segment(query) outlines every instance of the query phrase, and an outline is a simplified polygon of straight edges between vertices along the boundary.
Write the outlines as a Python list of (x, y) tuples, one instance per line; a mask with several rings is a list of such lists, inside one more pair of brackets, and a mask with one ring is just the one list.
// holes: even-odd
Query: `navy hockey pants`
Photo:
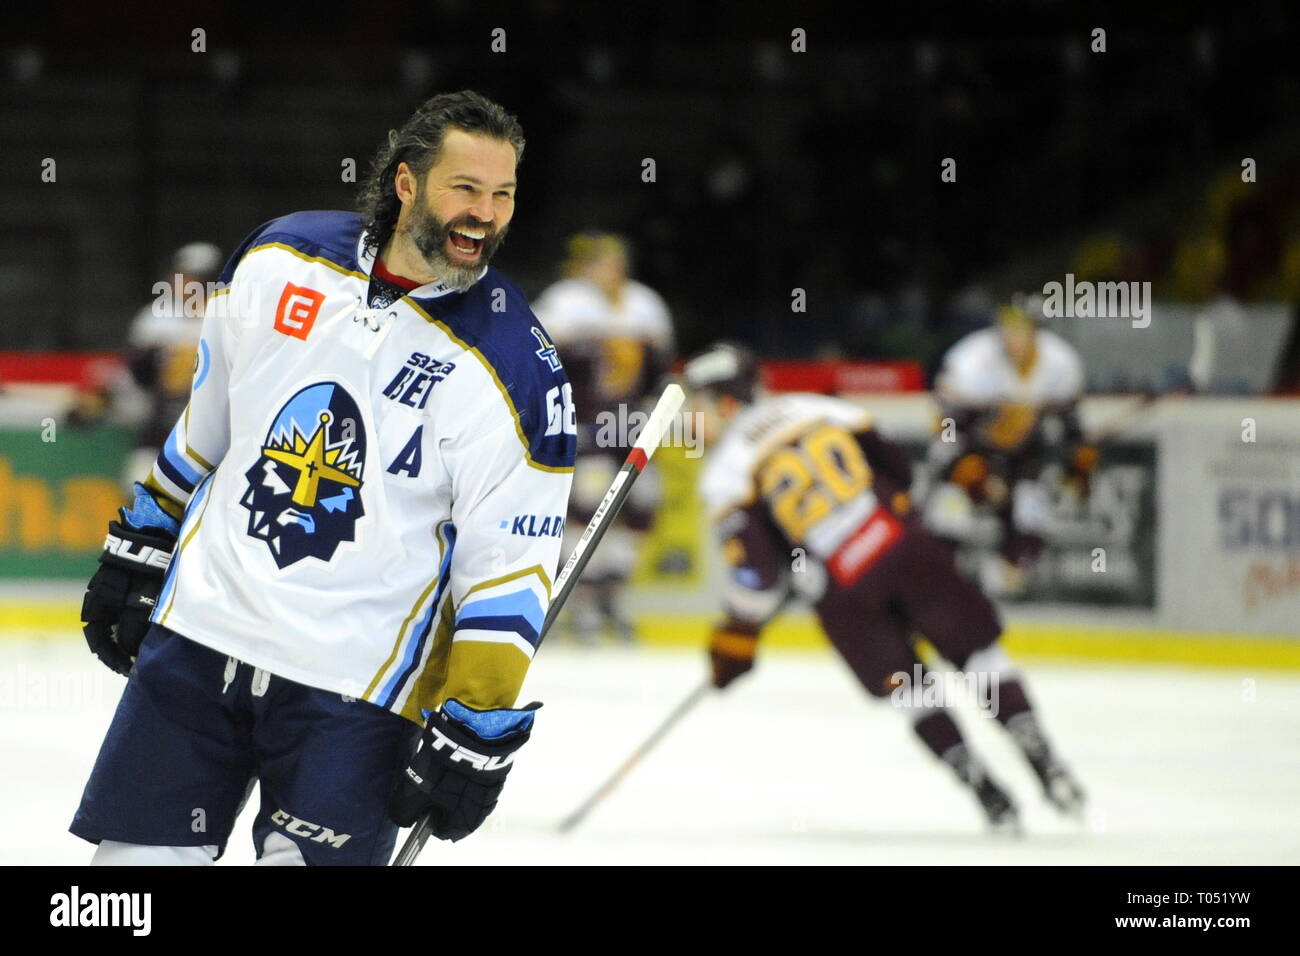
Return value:
[(380, 706), (275, 677), (154, 624), (144, 640), (70, 829), (73, 834), (96, 843), (106, 840), (151, 846), (216, 846), (221, 854), (254, 782), (260, 783), (260, 808), (252, 827), (258, 856), (290, 839), (308, 865), (385, 865), (394, 847), (399, 827), (388, 819), (386, 803), (421, 728)]

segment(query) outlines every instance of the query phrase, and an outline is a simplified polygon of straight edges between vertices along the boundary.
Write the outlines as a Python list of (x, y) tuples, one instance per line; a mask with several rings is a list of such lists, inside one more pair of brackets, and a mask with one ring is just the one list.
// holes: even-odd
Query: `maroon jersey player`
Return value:
[(715, 686), (722, 688), (752, 667), (760, 632), (792, 595), (810, 601), (829, 640), (870, 694), (888, 699), (910, 719), (919, 739), (974, 792), (994, 829), (1019, 829), (1015, 805), (968, 746), (939, 693), (925, 693), (947, 686), (924, 669), (912, 645), (913, 635), (922, 635), (965, 677), (982, 679), (992, 693), (977, 695), (1019, 746), (1043, 785), (1047, 798), (1062, 812), (1081, 812), (1084, 794), (1051, 747), (1027, 697), (1023, 681), (997, 642), (1002, 630), (996, 611), (979, 589), (958, 574), (950, 546), (924, 529), (910, 507), (911, 464), (903, 450), (880, 436), (863, 410), (843, 400), (812, 394), (761, 395), (754, 356), (741, 347), (722, 343), (691, 360), (683, 373), (696, 409), (703, 413), (707, 456), (700, 488), (729, 566), (725, 619), (714, 629), (710, 651)]

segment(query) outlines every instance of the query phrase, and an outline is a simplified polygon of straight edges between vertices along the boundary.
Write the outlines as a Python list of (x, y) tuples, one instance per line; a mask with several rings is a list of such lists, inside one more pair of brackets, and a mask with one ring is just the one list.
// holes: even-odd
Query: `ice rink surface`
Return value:
[[(1024, 662), (1030, 692), (1052, 737), (1091, 795), (1093, 818), (1083, 827), (1062, 820), (1042, 801), (1035, 779), (998, 726), (968, 706), (959, 715), (969, 740), (1020, 803), (1027, 833), (1019, 839), (986, 836), (975, 800), (915, 740), (908, 725), (884, 704), (868, 699), (831, 653), (761, 651), (758, 669), (722, 693), (711, 693), (574, 833), (560, 837), (555, 828), (704, 676), (704, 653), (602, 647), (588, 650), (555, 643), (543, 648), (520, 700), (544, 700), (533, 739), (522, 752), (496, 813), (483, 830), (459, 844), (429, 843), (420, 864), (1300, 864), (1300, 676), (1296, 673)], [(87, 861), (92, 848), (65, 832), (123, 683), (89, 655), (78, 635), (51, 640), (0, 639), (0, 755), (7, 770), (0, 785), (0, 864), (73, 864)], [(249, 834), (257, 794), (238, 822), (222, 864), (248, 864), (255, 858)]]

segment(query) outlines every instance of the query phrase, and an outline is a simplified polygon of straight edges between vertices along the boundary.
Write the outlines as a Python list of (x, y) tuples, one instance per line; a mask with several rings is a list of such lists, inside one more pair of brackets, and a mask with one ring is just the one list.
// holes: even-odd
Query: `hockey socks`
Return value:
[(1083, 790), (1064, 765), (1054, 754), (1041, 727), (1032, 711), (1026, 710), (1004, 719), (999, 713), (999, 719), (1021, 750), (1043, 786), (1046, 797), (1060, 812), (1076, 816), (1082, 813), (1085, 797)]
[(1082, 811), (1086, 796), (1081, 787), (1054, 753), (1028, 699), (1024, 684), (1000, 646), (995, 643), (972, 654), (964, 667), (967, 672), (984, 673), (996, 678), (995, 715), (1024, 755), (1043, 787), (1046, 798), (1060, 812), (1078, 816)]
[(913, 726), (918, 737), (941, 761), (950, 767), (961, 782), (972, 789), (990, 825), (995, 832), (1019, 832), (1019, 818), (1014, 804), (1006, 792), (989, 777), (982, 764), (971, 752), (961, 736), (960, 731), (948, 713), (942, 710), (933, 710), (916, 721)]

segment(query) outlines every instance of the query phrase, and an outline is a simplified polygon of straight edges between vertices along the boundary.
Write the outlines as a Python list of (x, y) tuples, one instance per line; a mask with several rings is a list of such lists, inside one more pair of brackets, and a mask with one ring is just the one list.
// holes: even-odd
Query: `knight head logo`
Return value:
[(284, 568), (308, 556), (329, 562), (341, 541), (353, 541), (356, 521), (364, 514), (361, 495), (366, 440), (358, 403), (336, 383), (319, 383), (300, 390), (282, 407), (269, 430), (256, 463), (244, 473), (249, 485), (240, 503), (250, 512), (248, 534), (265, 541), (278, 567)]

